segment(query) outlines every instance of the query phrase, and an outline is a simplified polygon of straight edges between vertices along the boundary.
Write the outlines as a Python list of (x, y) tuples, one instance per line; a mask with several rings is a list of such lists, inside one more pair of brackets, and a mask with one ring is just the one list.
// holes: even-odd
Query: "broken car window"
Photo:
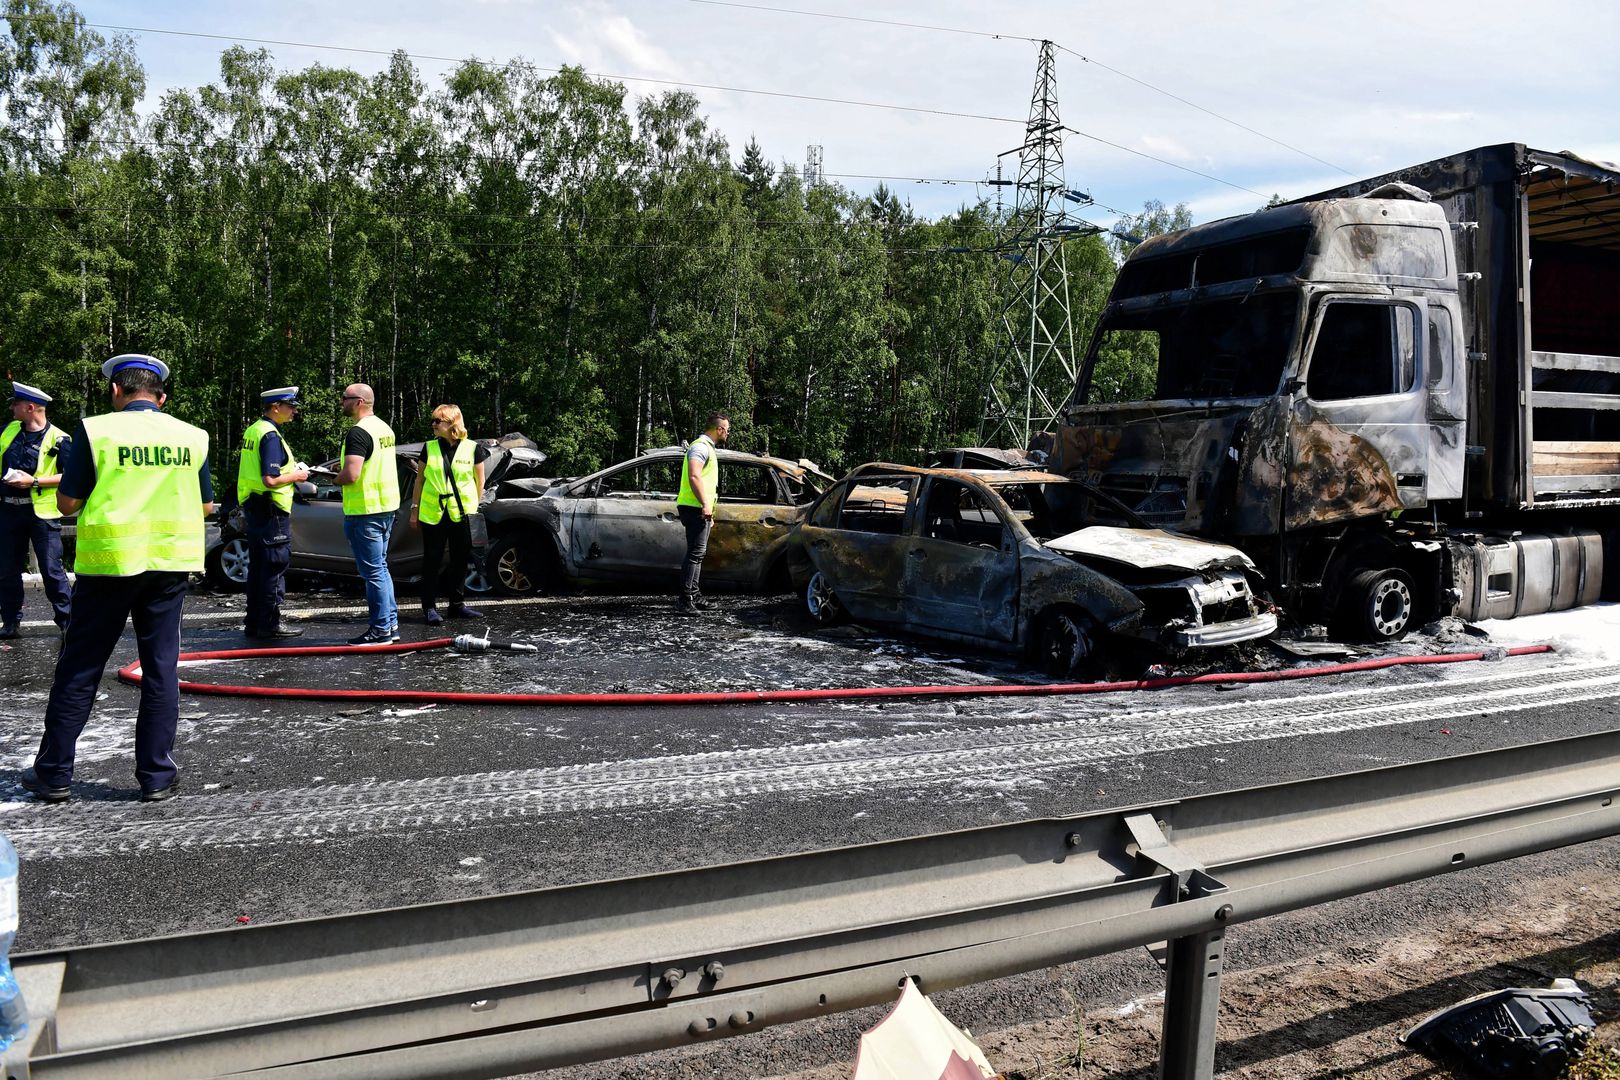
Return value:
[(848, 488), (841, 509), (838, 527), (843, 530), (898, 535), (902, 532), (907, 509), (917, 484), (916, 477), (861, 477)]
[(975, 489), (959, 481), (936, 478), (929, 485), (923, 533), (925, 537), (969, 545), (1002, 549), (1004, 526), (995, 511)]
[(770, 470), (764, 466), (744, 464), (727, 464), (719, 473), (719, 497), (722, 502), (773, 504), (777, 501), (776, 487)]
[(653, 461), (639, 462), (602, 477), (595, 486), (595, 490), (586, 493), (587, 497), (645, 498), (674, 499), (679, 491), (679, 469), (683, 458), (666, 458)]
[(1341, 300), (1325, 304), (1307, 376), (1307, 392), (1314, 401), (1331, 401), (1405, 393), (1414, 387), (1416, 363), (1414, 343), (1415, 309), (1407, 305)]
[(1014, 518), (1038, 540), (1054, 539), (1102, 522), (1099, 513), (1111, 523), (1114, 516), (1104, 502), (1095, 500), (1093, 490), (1076, 482), (1053, 482), (997, 485), (995, 491), (1006, 503)]

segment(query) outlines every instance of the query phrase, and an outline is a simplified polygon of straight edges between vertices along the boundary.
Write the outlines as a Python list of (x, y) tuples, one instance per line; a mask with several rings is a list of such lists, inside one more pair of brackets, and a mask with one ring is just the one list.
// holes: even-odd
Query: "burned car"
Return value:
[[(343, 531), (342, 489), (334, 482), (342, 460), (335, 459), (312, 468), (310, 481), (296, 485), (291, 523), (290, 570), (358, 577), (352, 550)], [(238, 591), (246, 587), (248, 564), (247, 541), (240, 509), (234, 506), (222, 512), (218, 536), (210, 535), (205, 554), (205, 575), (210, 585), (224, 591)], [(389, 570), (396, 579), (419, 574), (423, 557), (421, 533), (409, 527), (409, 495), (414, 486), (416, 464), (424, 452), (424, 443), (410, 443), (397, 447), (401, 501), (389, 547)], [(547, 457), (523, 436), (507, 436), (486, 442), (492, 452), (485, 463), (485, 488), (481, 509), (486, 513), (502, 484), (516, 482), (536, 475)], [(468, 569), (467, 586), (473, 592), (490, 591), (483, 567), (483, 551), (475, 550)]]
[[(676, 446), (655, 450), (587, 476), (555, 484), (534, 498), (519, 498), (509, 485), (485, 511), (491, 543), (486, 564), (493, 585), (502, 592), (521, 596), (568, 582), (630, 583), (673, 588), (677, 569), (685, 554), (685, 531), (675, 508), (686, 449)], [(769, 592), (786, 590), (790, 584), (783, 558), (788, 531), (833, 480), (811, 464), (721, 448), (719, 452), (719, 493), (703, 573), (704, 585)]]
[(788, 566), (812, 619), (825, 624), (847, 615), (856, 620), (1004, 651), (1027, 651), (1055, 675), (1072, 672), (1108, 637), (1145, 642), (1172, 653), (1262, 638), (1276, 631), (1277, 617), (1259, 597), (1260, 579), (1249, 558), (1232, 547), (1148, 527), (1127, 508), (1087, 483), (1036, 470), (948, 470), (873, 464), (858, 468), (823, 495), (791, 537)]
[(984, 470), (1040, 468), (1044, 462), (1044, 454), (1038, 457), (1028, 451), (990, 447), (954, 447), (937, 450), (928, 455), (924, 467), (938, 468)]

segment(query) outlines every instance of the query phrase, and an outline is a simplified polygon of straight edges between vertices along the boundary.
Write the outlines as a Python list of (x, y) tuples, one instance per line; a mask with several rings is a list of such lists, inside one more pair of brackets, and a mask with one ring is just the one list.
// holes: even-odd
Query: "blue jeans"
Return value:
[(396, 515), (392, 512), (374, 514), (347, 515), (344, 519), (344, 533), (350, 544), (360, 575), (364, 581), (366, 598), (369, 611), (369, 630), (378, 634), (389, 632), (399, 623), (394, 584), (386, 562)]

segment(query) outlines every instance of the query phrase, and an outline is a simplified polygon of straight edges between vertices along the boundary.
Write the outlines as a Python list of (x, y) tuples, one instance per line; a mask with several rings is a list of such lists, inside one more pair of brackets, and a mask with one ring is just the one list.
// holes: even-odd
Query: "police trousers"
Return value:
[(52, 606), (54, 620), (60, 628), (67, 624), (71, 609), (69, 584), (63, 565), (63, 549), (60, 520), (38, 518), (32, 506), (3, 502), (0, 506), (0, 622), (14, 624), (20, 621), (24, 600), (23, 576), (30, 544), (38, 562), (46, 596)]
[(265, 499), (253, 498), (243, 505), (249, 556), (244, 627), (248, 632), (267, 633), (274, 631), (280, 624), (280, 609), (285, 593), (285, 577), (290, 558), (290, 515), (277, 509)]
[(44, 732), (35, 761), (36, 773), (47, 786), (67, 786), (72, 779), (77, 739), (86, 725), (107, 664), (127, 623), (133, 623), (142, 676), (134, 736), (135, 776), (144, 792), (168, 787), (176, 778), (177, 768), (172, 756), (178, 720), (179, 700), (177, 662), (180, 649), (181, 614), (189, 576), (186, 572), (149, 571), (126, 577), (79, 574), (71, 598), (74, 611), (57, 664), (44, 722)]

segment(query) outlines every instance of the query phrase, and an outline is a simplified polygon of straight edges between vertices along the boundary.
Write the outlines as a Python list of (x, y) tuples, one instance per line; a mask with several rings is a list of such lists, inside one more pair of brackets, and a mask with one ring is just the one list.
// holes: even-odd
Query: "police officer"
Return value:
[(60, 479), (60, 463), (72, 443), (68, 435), (48, 421), (46, 408), (53, 399), (45, 391), (13, 381), (12, 420), (0, 433), (0, 452), (5, 478), (0, 497), (0, 638), (16, 638), (24, 600), (22, 580), (29, 544), (33, 547), (58, 629), (66, 629), (70, 611), (69, 585), (63, 566), (60, 513), (56, 505), (56, 487)]
[(677, 512), (685, 529), (687, 549), (682, 567), (681, 592), (677, 609), (680, 614), (696, 616), (709, 606), (699, 587), (702, 564), (712, 526), (715, 506), (718, 495), (718, 448), (729, 437), (730, 419), (725, 413), (717, 412), (709, 415), (705, 432), (690, 443), (685, 458), (677, 501)]
[(245, 637), (286, 638), (300, 636), (303, 630), (280, 626), (280, 610), (290, 552), (290, 523), (294, 484), (308, 479), (309, 470), (293, 468), (295, 458), (280, 429), (294, 417), (299, 406), (297, 386), (275, 388), (261, 393), (263, 416), (244, 431), (238, 467), (237, 496), (244, 513), (249, 554), (246, 612), (244, 630)]
[(367, 631), (348, 641), (352, 645), (381, 644), (399, 640), (397, 602), (388, 564), (388, 553), (400, 497), (395, 434), (389, 425), (374, 414), (374, 390), (367, 384), (352, 384), (345, 388), (341, 403), (344, 412), (356, 420), (343, 437), (343, 465), (336, 479), (342, 490), (345, 532), (364, 583), (369, 615)]
[(86, 418), (77, 428), (57, 492), (62, 513), (79, 513), (73, 610), (45, 714), (43, 736), (33, 766), (21, 773), (21, 785), (42, 801), (59, 802), (70, 798), (76, 742), (87, 721), (107, 662), (127, 623), (133, 622), (143, 677), (135, 730), (136, 775), (144, 802), (166, 800), (178, 792), (178, 771), (172, 756), (179, 706), (177, 666), (181, 612), (189, 574), (204, 569), (204, 515), (212, 511), (207, 432), (161, 413), (169, 367), (155, 357), (126, 353), (109, 359), (101, 369), (111, 385), (112, 413)]

